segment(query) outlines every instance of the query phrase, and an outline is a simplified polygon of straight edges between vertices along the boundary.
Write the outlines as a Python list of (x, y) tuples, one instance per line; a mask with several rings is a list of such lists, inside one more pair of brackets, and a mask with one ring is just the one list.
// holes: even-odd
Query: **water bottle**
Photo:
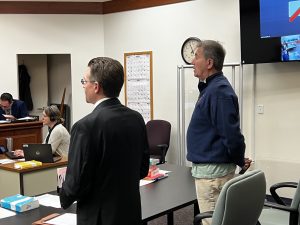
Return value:
[(6, 145), (9, 152), (13, 150), (13, 138), (9, 137), (7, 138), (6, 139)]

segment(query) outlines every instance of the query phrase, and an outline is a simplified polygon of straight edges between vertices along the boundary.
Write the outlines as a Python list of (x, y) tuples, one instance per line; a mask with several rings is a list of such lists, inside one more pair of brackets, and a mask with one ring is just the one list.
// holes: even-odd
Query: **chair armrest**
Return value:
[(158, 144), (157, 147), (163, 149), (167, 149), (168, 147), (168, 145), (166, 144)]
[(282, 201), (281, 197), (276, 193), (277, 189), (282, 188), (288, 187), (293, 188), (297, 188), (298, 183), (296, 182), (280, 182), (282, 183), (277, 183), (271, 186), (270, 188), (270, 192), (276, 203), (282, 205), (286, 206), (286, 204)]
[(205, 212), (197, 214), (194, 218), (193, 224), (196, 225), (203, 224), (199, 222), (203, 221), (201, 220), (207, 218), (212, 218), (213, 212), (215, 211), (207, 211), (209, 212)]
[(281, 210), (289, 212), (297, 212), (297, 209), (293, 209), (288, 206), (282, 205), (275, 203), (266, 201), (264, 204), (264, 206), (272, 208)]

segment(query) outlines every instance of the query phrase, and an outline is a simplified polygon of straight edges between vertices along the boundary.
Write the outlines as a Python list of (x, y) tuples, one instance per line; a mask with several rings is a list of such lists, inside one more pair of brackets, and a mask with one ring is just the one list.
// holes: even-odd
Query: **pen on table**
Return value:
[(154, 179), (154, 182), (156, 182), (160, 180), (168, 177), (168, 174), (165, 174), (165, 175)]

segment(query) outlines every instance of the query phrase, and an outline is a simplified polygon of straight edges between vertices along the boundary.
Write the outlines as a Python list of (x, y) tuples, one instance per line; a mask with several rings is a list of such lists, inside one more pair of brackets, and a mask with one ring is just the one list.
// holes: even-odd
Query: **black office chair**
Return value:
[(150, 158), (155, 158), (159, 159), (159, 163), (165, 163), (165, 157), (169, 147), (171, 129), (171, 125), (168, 121), (162, 120), (149, 120), (146, 125), (148, 140), (149, 144)]
[[(265, 203), (265, 207), (263, 210), (259, 219), (261, 225), (298, 225), (299, 223), (300, 201), (300, 185), (296, 182), (283, 182), (272, 185), (270, 188), (270, 192), (276, 203), (267, 201)], [(283, 188), (296, 188), (294, 196), (290, 205), (286, 204), (282, 199), (277, 193), (277, 191)]]

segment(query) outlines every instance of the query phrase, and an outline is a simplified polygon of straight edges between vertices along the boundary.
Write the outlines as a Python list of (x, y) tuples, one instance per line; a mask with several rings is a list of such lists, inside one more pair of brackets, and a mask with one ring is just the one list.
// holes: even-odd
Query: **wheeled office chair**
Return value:
[(149, 145), (150, 157), (153, 158), (158, 158), (160, 162), (161, 163), (165, 163), (165, 157), (168, 150), (170, 141), (171, 125), (168, 121), (162, 120), (151, 120), (146, 123), (147, 134)]
[(260, 214), (263, 208), (265, 198), (266, 190), (266, 183), (265, 176), (263, 172), (259, 170), (254, 170), (245, 173), (245, 174), (237, 176), (227, 182), (222, 189), (216, 204), (215, 210), (212, 212), (206, 212), (198, 214), (194, 219), (194, 225), (200, 225), (202, 219), (212, 217), (212, 225), (256, 225)]
[[(295, 182), (284, 182), (275, 184), (270, 187), (270, 192), (272, 196), (276, 203), (266, 201), (264, 205), (268, 208), (264, 208), (261, 215), (259, 219), (260, 224), (263, 225), (298, 225), (299, 223), (300, 200), (300, 185)], [(282, 188), (296, 188), (294, 196), (292, 200), (291, 205), (287, 205), (276, 192), (278, 190)]]

